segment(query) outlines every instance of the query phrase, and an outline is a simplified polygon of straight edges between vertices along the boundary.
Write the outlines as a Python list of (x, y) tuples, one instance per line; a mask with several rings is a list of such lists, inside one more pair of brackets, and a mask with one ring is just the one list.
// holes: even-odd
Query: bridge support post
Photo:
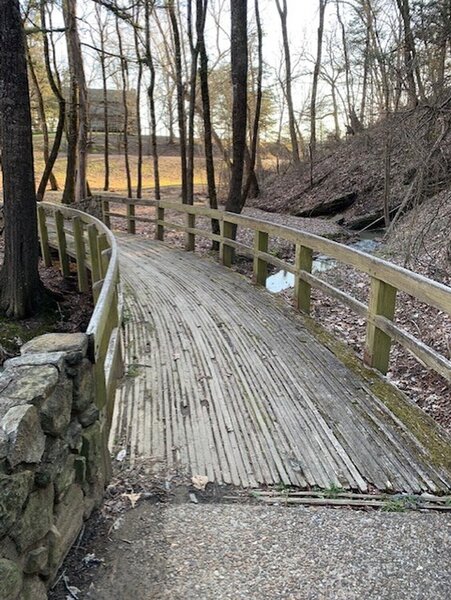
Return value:
[(234, 250), (232, 247), (225, 244), (224, 240), (229, 239), (233, 239), (234, 235), (234, 225), (224, 219), (221, 224), (222, 224), (222, 235), (223, 241), (221, 241), (220, 248), (220, 259), (223, 265), (227, 267), (231, 267), (233, 260), (233, 254)]
[(110, 210), (109, 202), (105, 200), (102, 200), (102, 215), (104, 224), (109, 228), (110, 228), (110, 218), (109, 214)]
[(60, 263), (62, 275), (66, 278), (70, 276), (70, 270), (69, 257), (67, 253), (67, 249), (66, 234), (64, 228), (64, 219), (63, 214), (58, 209), (55, 213), (55, 222), (57, 237), (57, 243)]
[(163, 224), (165, 216), (165, 209), (158, 204), (157, 203), (156, 212), (157, 219), (156, 224), (156, 240), (161, 241), (165, 240), (164, 239), (164, 228)]
[(307, 314), (310, 314), (311, 294), (311, 285), (300, 277), (300, 271), (311, 273), (313, 258), (313, 249), (297, 244), (295, 251), (295, 270), (296, 268), (295, 278), (294, 295), (297, 309)]
[(269, 238), (268, 233), (256, 230), (254, 240), (254, 251), (253, 274), (254, 283), (265, 286), (268, 273), (268, 263), (263, 259), (258, 256), (260, 252), (268, 253), (268, 240)]
[[(195, 247), (195, 234), (191, 232), (187, 232), (185, 238), (185, 251), (194, 251)], [(187, 229), (195, 229), (195, 214), (186, 213), (187, 225)]]
[(127, 227), (128, 233), (133, 234), (137, 233), (136, 232), (136, 223), (134, 218), (135, 216), (135, 205), (131, 203), (127, 205)]
[(391, 345), (391, 337), (377, 327), (372, 321), (372, 317), (378, 316), (382, 316), (393, 321), (395, 310), (397, 289), (386, 283), (376, 278), (371, 278), (371, 285), (368, 310), (368, 320), (364, 356), (365, 363), (385, 374), (387, 373), (389, 364), (389, 357)]
[(43, 206), (38, 206), (37, 212), (38, 220), (39, 233), (41, 248), (41, 252), (43, 261), (45, 266), (48, 267), (52, 265), (52, 263), (49, 244), (48, 233), (45, 210)]

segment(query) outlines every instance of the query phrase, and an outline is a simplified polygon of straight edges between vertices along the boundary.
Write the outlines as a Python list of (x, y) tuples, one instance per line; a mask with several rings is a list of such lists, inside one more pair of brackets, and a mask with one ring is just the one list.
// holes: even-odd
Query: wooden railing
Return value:
[[(185, 248), (192, 251), (195, 246), (195, 237), (200, 236), (218, 242), (220, 246), (220, 259), (225, 266), (231, 266), (235, 250), (253, 259), (253, 275), (255, 283), (265, 285), (269, 264), (293, 274), (295, 278), (294, 295), (296, 307), (305, 313), (310, 313), (312, 287), (337, 300), (351, 309), (366, 321), (366, 335), (364, 359), (367, 364), (385, 374), (389, 366), (389, 358), (392, 341), (399, 343), (421, 362), (451, 382), (451, 363), (448, 357), (442, 355), (396, 324), (394, 318), (397, 293), (401, 291), (451, 316), (451, 288), (381, 259), (333, 241), (288, 227), (249, 217), (207, 208), (160, 201), (129, 199), (113, 196), (97, 196), (102, 205), (104, 222), (110, 227), (110, 217), (126, 218), (129, 233), (135, 233), (135, 222), (152, 222), (156, 224), (155, 236), (157, 240), (163, 241), (165, 228), (178, 230), (185, 233)], [(320, 253), (367, 274), (371, 280), (368, 306), (362, 302), (312, 274), (313, 252)], [(281, 238), (295, 245), (295, 256), (294, 265), (268, 253), (270, 236)], [(250, 247), (233, 239), (236, 227), (248, 228), (254, 231), (254, 246)], [(207, 229), (196, 228), (196, 217), (204, 217), (220, 222), (220, 234), (215, 234)], [(185, 214), (185, 224), (171, 222), (167, 218), (167, 210)], [(155, 217), (136, 215), (136, 206), (155, 207)], [(126, 206), (126, 214), (111, 211), (109, 206), (114, 203)]]
[(94, 217), (80, 211), (59, 205), (41, 202), (38, 206), (38, 223), (42, 257), (45, 266), (52, 266), (52, 249), (57, 251), (59, 267), (63, 276), (68, 277), (76, 272), (79, 290), (85, 292), (92, 291), (95, 307), (86, 332), (90, 339), (92, 360), (95, 364), (96, 390), (96, 403), (98, 408), (105, 411), (108, 427), (111, 422), (117, 378), (122, 374), (122, 363), (121, 336), (120, 332), (122, 305), (119, 287), (119, 269), (117, 244), (114, 236), (104, 223)]

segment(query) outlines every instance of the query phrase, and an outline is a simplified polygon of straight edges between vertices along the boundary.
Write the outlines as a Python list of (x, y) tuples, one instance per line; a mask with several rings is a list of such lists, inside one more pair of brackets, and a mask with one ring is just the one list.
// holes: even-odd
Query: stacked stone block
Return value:
[(87, 336), (83, 334), (45, 334), (22, 346), (22, 356), (7, 360), (0, 375), (0, 600), (43, 600), (47, 598), (46, 590), (54, 578), (66, 555), (81, 530), (83, 522), (101, 502), (105, 485), (110, 475), (110, 461), (107, 446), (107, 429), (101, 408), (96, 405), (94, 367), (89, 358)]

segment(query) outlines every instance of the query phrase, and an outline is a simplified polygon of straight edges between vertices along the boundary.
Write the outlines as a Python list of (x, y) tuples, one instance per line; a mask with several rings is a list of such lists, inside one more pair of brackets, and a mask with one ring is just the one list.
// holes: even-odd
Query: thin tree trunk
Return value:
[(300, 167), (300, 159), (298, 142), (296, 132), (294, 108), (292, 94), (292, 87), (291, 58), (287, 26), (287, 4), (286, 0), (276, 0), (276, 5), (280, 16), (282, 32), (285, 63), (285, 73), (286, 77), (285, 82), (285, 90), (287, 105), (292, 153), (293, 161), (295, 166), (299, 171)]
[[(142, 181), (143, 177), (142, 173), (143, 159), (143, 142), (142, 137), (141, 114), (141, 90), (143, 71), (142, 63), (139, 46), (138, 32), (135, 26), (134, 31), (134, 38), (136, 55), (138, 62), (137, 90), (136, 101), (137, 134), (138, 149), (137, 164), (137, 179), (136, 198), (142, 198)], [(139, 18), (139, 7), (138, 9), (135, 18), (137, 22)]]
[(161, 199), (158, 150), (157, 139), (157, 132), (156, 115), (154, 95), (156, 75), (152, 52), (150, 33), (150, 12), (149, 2), (145, 2), (145, 48), (146, 62), (149, 69), (150, 79), (148, 90), (148, 96), (150, 113), (151, 127), (151, 142), (153, 162), (154, 186), (154, 193), (156, 201)]
[(12, 318), (23, 318), (35, 312), (42, 300), (43, 290), (38, 271), (38, 241), (33, 156), (31, 114), (26, 60), (25, 45), (19, 0), (0, 0), (0, 103), (0, 138), (2, 142), (2, 166), (4, 209), (4, 233), (5, 249), (4, 260), (0, 273), (0, 311)]
[(129, 115), (127, 91), (128, 89), (128, 70), (127, 63), (124, 57), (123, 50), (122, 35), (120, 29), (119, 18), (116, 18), (116, 31), (118, 40), (119, 54), (121, 58), (120, 60), (122, 84), (122, 98), (124, 115), (123, 126), (124, 157), (126, 174), (127, 188), (127, 193), (129, 198), (133, 198), (133, 193), (129, 154), (129, 140), (128, 136), (129, 122)]
[(58, 156), (64, 131), (66, 116), (66, 102), (61, 92), (58, 74), (53, 74), (51, 65), (49, 43), (46, 28), (46, 0), (40, 0), (40, 14), (41, 24), (43, 31), (43, 39), (44, 61), (48, 80), (52, 91), (58, 102), (58, 121), (54, 141), (39, 184), (37, 194), (37, 201), (43, 200), (51, 172)]
[(194, 128), (195, 112), (196, 94), (197, 72), (197, 67), (199, 52), (199, 47), (198, 40), (194, 43), (193, 35), (192, 16), (192, 0), (188, 0), (188, 33), (191, 57), (191, 62), (189, 88), (188, 130), (187, 157), (187, 190), (186, 203), (192, 205), (194, 198)]
[(110, 171), (109, 148), (109, 105), (106, 64), (105, 45), (105, 27), (101, 21), (100, 7), (96, 3), (96, 15), (100, 36), (100, 48), (99, 57), (101, 70), (103, 97), (103, 112), (104, 134), (104, 181), (103, 190), (108, 191), (110, 187)]
[(169, 0), (167, 6), (173, 35), (175, 54), (175, 63), (177, 94), (177, 101), (179, 133), (182, 186), (182, 203), (186, 204), (188, 200), (187, 193), (187, 159), (186, 136), (186, 127), (184, 111), (184, 89), (182, 75), (182, 63), (181, 44), (179, 28), (174, 6), (174, 0)]
[(310, 168), (310, 182), (313, 187), (313, 169), (316, 156), (317, 135), (316, 130), (316, 112), (317, 92), (322, 56), (322, 48), (324, 25), (324, 18), (327, 0), (319, 0), (319, 23), (317, 35), (317, 52), (314, 70), (313, 79), (311, 100), (310, 113), (310, 159), (311, 163)]
[(263, 59), (263, 37), (258, 0), (255, 0), (255, 14), (257, 27), (258, 49), (257, 89), (256, 92), (256, 103), (251, 143), (250, 160), (247, 177), (242, 196), (242, 202), (244, 206), (252, 186), (254, 187), (252, 197), (257, 197), (259, 193), (258, 181), (255, 172), (255, 168), (257, 153), (258, 139), (262, 100)]
[[(39, 83), (28, 46), (27, 47), (27, 58), (29, 70), (31, 77), (31, 82), (36, 98), (36, 105), (40, 128), (43, 138), (43, 156), (45, 166), (48, 162), (50, 149), (49, 134), (46, 117), (44, 102)], [(50, 174), (49, 179), (52, 191), (58, 191), (58, 184), (52, 170)]]
[[(204, 131), (204, 143), (208, 193), (210, 208), (214, 209), (218, 208), (215, 174), (214, 156), (212, 138), (211, 112), (209, 87), (208, 80), (208, 58), (206, 50), (204, 37), (205, 21), (207, 12), (208, 0), (196, 0), (197, 9), (196, 18), (196, 24), (197, 36), (199, 47), (199, 61), (200, 59), (199, 74), (200, 86), (202, 102), (202, 112)], [(220, 234), (220, 225), (218, 220), (212, 219), (212, 234)], [(218, 242), (212, 242), (212, 248), (217, 251), (219, 247)]]

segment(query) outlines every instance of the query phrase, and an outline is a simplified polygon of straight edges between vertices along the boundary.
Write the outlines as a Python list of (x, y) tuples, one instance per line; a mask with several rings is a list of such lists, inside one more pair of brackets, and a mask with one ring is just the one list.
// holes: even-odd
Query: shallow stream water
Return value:
[[(293, 274), (283, 270), (280, 270), (266, 279), (266, 287), (270, 292), (277, 293), (290, 288), (294, 287), (295, 278)], [(382, 232), (366, 232), (359, 240), (348, 245), (351, 247), (366, 253), (371, 254), (379, 247), (382, 242), (378, 239)], [(327, 272), (336, 266), (337, 261), (334, 259), (325, 255), (319, 255), (313, 260), (312, 269), (312, 274)]]

